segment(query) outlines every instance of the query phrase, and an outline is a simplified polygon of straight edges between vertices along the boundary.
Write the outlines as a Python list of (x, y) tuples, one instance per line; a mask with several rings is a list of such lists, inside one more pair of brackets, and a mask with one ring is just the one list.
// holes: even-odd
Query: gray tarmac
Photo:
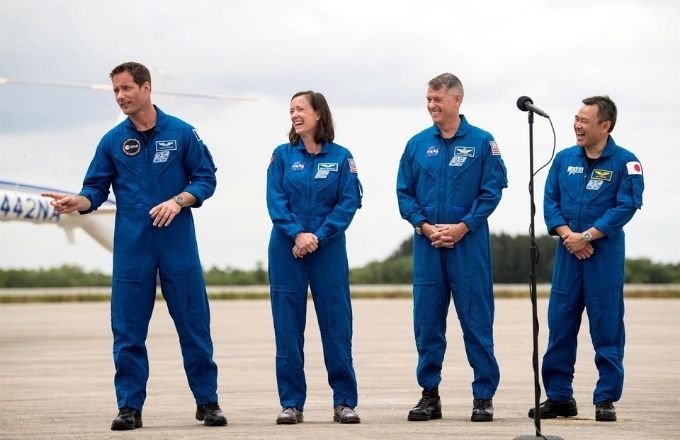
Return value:
[[(216, 360), (220, 368), (219, 385), (220, 402), (230, 422), (227, 427), (206, 427), (194, 420), (195, 405), (184, 374), (176, 334), (164, 302), (157, 302), (149, 333), (148, 344), (151, 372), (143, 414), (144, 428), (126, 432), (110, 432), (110, 421), (116, 414), (108, 302), (0, 304), (0, 439), (372, 439), (513, 439), (520, 436), (535, 437), (536, 430), (526, 411), (534, 404), (531, 329), (531, 305), (529, 299), (497, 299), (495, 329), (496, 353), (501, 369), (501, 384), (494, 399), (495, 418), (492, 423), (470, 423), (472, 372), (466, 361), (459, 326), (453, 309), (449, 316), (448, 347), (441, 387), (444, 419), (430, 422), (408, 422), (405, 416), (421, 395), (415, 379), (416, 356), (412, 331), (411, 301), (407, 299), (354, 299), (354, 357), (359, 386), (361, 425), (342, 425), (332, 422), (331, 393), (326, 378), (314, 309), (309, 302), (305, 352), (308, 392), (304, 424), (277, 427), (274, 420), (279, 410), (275, 381), (273, 328), (268, 300), (211, 301), (212, 328)], [(569, 419), (542, 420), (542, 434), (567, 439), (680, 439), (680, 299), (626, 299), (627, 344), (625, 361), (626, 377), (623, 399), (617, 404), (618, 422), (611, 423), (595, 422), (591, 399), (596, 376), (586, 318), (582, 324), (574, 385), (580, 415)], [(541, 329), (538, 352), (542, 355), (548, 333), (545, 326), (546, 300), (539, 300), (538, 306)]]

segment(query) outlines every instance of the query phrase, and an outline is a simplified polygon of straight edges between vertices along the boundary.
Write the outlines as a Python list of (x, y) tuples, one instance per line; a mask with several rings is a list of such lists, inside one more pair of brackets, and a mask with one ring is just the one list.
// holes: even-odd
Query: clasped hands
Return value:
[(295, 238), (295, 244), (292, 249), (293, 256), (296, 258), (301, 258), (308, 254), (312, 253), (318, 249), (319, 243), (318, 237), (315, 234), (307, 232), (300, 232)]
[(457, 242), (461, 241), (469, 229), (464, 222), (453, 224), (438, 224), (432, 225), (427, 223), (423, 224), (421, 228), (424, 235), (431, 241), (431, 245), (436, 248), (453, 248)]
[(594, 249), (591, 243), (584, 240), (583, 238), (583, 234), (571, 231), (563, 234), (561, 237), (563, 241), (563, 246), (567, 249), (570, 254), (574, 255), (577, 259), (582, 260), (589, 258), (593, 255)]

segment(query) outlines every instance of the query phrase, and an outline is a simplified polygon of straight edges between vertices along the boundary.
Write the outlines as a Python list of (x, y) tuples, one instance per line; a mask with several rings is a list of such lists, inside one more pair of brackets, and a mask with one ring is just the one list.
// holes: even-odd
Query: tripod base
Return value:
[(563, 440), (561, 437), (549, 435), (543, 436), (539, 436), (524, 435), (517, 437), (513, 440)]

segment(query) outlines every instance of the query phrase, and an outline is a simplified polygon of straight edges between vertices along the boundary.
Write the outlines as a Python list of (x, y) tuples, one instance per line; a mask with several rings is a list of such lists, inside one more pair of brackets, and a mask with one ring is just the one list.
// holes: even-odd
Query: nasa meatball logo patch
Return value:
[(141, 150), (141, 144), (139, 140), (131, 138), (127, 140), (122, 144), (122, 150), (125, 155), (130, 156), (136, 156)]

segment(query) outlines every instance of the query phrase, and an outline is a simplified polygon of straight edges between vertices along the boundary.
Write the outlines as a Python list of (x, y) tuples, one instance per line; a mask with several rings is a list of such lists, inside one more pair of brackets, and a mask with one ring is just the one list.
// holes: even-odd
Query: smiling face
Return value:
[(314, 138), (315, 132), (320, 116), (318, 112), (313, 109), (308, 95), (300, 95), (292, 99), (290, 105), (290, 116), (295, 133), (299, 135), (301, 138), (308, 137)]
[(574, 124), (574, 128), (577, 144), (578, 145), (587, 149), (593, 149), (606, 144), (611, 124), (611, 121), (600, 121), (598, 107), (597, 105), (583, 105), (575, 116)]
[(151, 105), (150, 97), (151, 87), (150, 83), (146, 82), (140, 86), (136, 84), (131, 74), (127, 70), (115, 75), (111, 78), (114, 93), (116, 101), (124, 114), (128, 116), (134, 116)]
[(459, 117), (459, 110), (462, 100), (462, 95), (457, 89), (449, 89), (442, 87), (435, 89), (429, 86), (426, 97), (427, 101), (427, 109), (431, 116), (434, 123), (441, 126), (457, 122)]

